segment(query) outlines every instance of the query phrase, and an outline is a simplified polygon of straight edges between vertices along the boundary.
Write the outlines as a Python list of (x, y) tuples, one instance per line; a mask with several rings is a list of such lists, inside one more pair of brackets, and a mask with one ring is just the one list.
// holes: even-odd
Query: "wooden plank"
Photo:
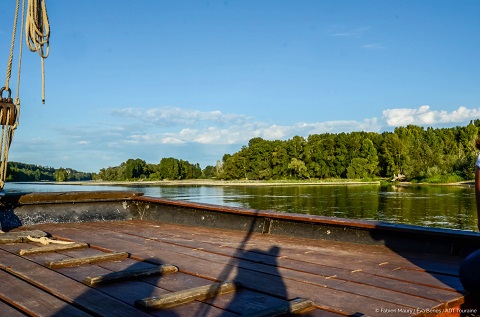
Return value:
[(220, 283), (216, 283), (209, 285), (202, 286), (155, 297), (151, 297), (135, 301), (135, 306), (144, 309), (159, 309), (177, 306), (197, 300), (203, 300), (220, 295), (236, 291), (241, 285), (240, 283), (229, 281)]
[[(319, 255), (312, 252), (290, 252), (288, 250), (282, 253), (289, 256), (279, 258), (277, 266), (289, 268), (300, 268), (305, 271), (310, 262), (315, 271), (306, 271), (314, 273), (318, 273), (319, 265), (323, 267), (327, 276), (334, 276), (338, 277), (340, 275), (333, 271), (336, 267), (341, 269), (339, 273), (345, 272), (358, 271), (366, 272), (372, 276), (370, 282), (375, 283), (377, 275), (383, 281), (387, 278), (395, 278), (392, 274), (393, 270), (401, 269), (409, 272), (404, 274), (399, 271), (397, 280), (402, 277), (407, 278), (403, 283), (401, 280), (397, 288), (400, 292), (406, 284), (416, 285), (417, 289), (422, 284), (426, 284), (434, 287), (452, 291), (464, 291), (458, 280), (459, 279), (450, 275), (425, 274), (425, 270), (418, 270), (410, 271), (408, 265), (409, 261), (397, 256), (397, 260), (392, 262), (400, 262), (407, 267), (390, 263), (363, 259), (371, 254), (373, 250), (378, 250), (378, 247), (355, 245), (356, 249), (362, 249), (362, 247), (370, 247), (363, 253), (357, 254), (350, 256), (341, 255), (338, 249), (335, 250), (336, 254), (332, 255), (323, 254)], [(163, 242), (180, 244), (194, 248), (199, 246), (199, 242), (203, 242), (201, 237), (197, 235), (195, 240), (181, 238), (177, 239), (169, 238), (171, 239), (164, 238), (169, 235), (163, 229), (161, 233), (154, 227), (145, 226), (141, 231), (136, 231), (136, 234)], [(219, 246), (209, 243), (202, 243), (203, 249), (215, 253), (233, 256), (239, 256), (236, 252), (236, 248)], [(246, 252), (239, 254), (242, 259), (249, 259), (256, 262), (266, 262), (271, 261), (272, 255), (253, 254), (255, 252)], [(127, 224), (123, 222), (115, 225), (115, 230), (123, 233), (132, 232)], [(432, 292), (442, 295), (451, 296), (449, 292), (435, 291)], [(274, 242), (283, 245), (282, 237), (278, 237)], [(341, 243), (343, 244), (337, 247), (349, 248), (351, 244)], [(259, 240), (263, 240), (264, 236), (255, 236), (255, 243)], [(220, 231), (209, 235), (216, 237), (223, 233)], [(425, 286), (423, 288), (418, 295), (425, 294)], [(230, 233), (230, 239), (235, 240), (234, 233)], [(455, 274), (458, 274), (458, 266), (456, 266)], [(95, 226), (101, 227), (101, 224), (95, 224)], [(387, 276), (383, 276), (384, 271)], [(396, 284), (391, 284), (394, 288)]]
[(73, 258), (56, 261), (47, 261), (44, 265), (49, 268), (58, 268), (70, 266), (82, 265), (95, 263), (105, 261), (111, 261), (130, 257), (127, 252), (112, 252), (110, 253), (104, 254), (85, 257), (77, 258)]
[[(326, 257), (331, 256), (348, 263), (381, 263), (388, 262), (391, 264), (401, 266), (408, 269), (449, 274), (457, 274), (459, 266), (463, 260), (463, 257), (455, 256), (442, 256), (434, 254), (413, 253), (392, 249), (386, 246), (370, 245), (311, 239), (303, 239), (279, 236), (264, 235), (257, 240), (259, 245), (264, 241), (266, 243), (274, 243), (281, 244), (283, 249), (288, 253), (293, 253), (309, 251), (322, 257)], [(234, 237), (230, 234), (226, 238), (234, 243)], [(212, 235), (206, 235), (206, 237), (211, 239)], [(309, 247), (305, 251), (305, 246)], [(216, 234), (213, 239), (217, 238)]]
[(47, 233), (43, 231), (37, 230), (29, 230), (25, 231), (18, 231), (14, 232), (0, 233), (0, 244), (13, 243), (27, 242), (28, 241), (27, 236), (32, 236), (30, 237), (38, 238), (47, 236)]
[[(198, 311), (194, 309), (192, 304), (184, 305), (175, 308), (174, 310), (183, 316), (180, 312), (184, 310), (188, 311), (187, 307), (192, 307), (192, 310), (197, 312), (202, 317), (207, 309), (209, 314), (214, 311), (213, 307), (220, 308), (236, 314), (248, 315), (250, 313), (285, 304), (286, 301), (278, 298), (244, 289), (240, 289), (233, 293), (226, 294), (204, 301), (210, 305), (199, 306)], [(204, 278), (187, 274), (180, 272), (173, 274), (165, 275), (160, 277), (154, 276), (146, 277), (138, 279), (154, 286), (173, 292), (206, 285), (212, 282)], [(116, 283), (114, 284), (104, 284), (109, 286), (108, 291), (110, 295), (125, 298), (126, 287), (130, 293), (134, 291), (130, 288), (122, 283)], [(125, 265), (127, 261), (109, 262), (99, 264), (103, 267), (116, 271), (129, 269), (129, 265)], [(149, 264), (144, 262), (139, 262), (134, 265), (140, 267)], [(66, 273), (63, 268), (62, 273), (69, 276), (70, 272)], [(320, 316), (312, 313), (309, 317)], [(107, 292), (106, 288), (102, 286), (101, 290)], [(220, 315), (224, 316), (227, 312), (224, 312)], [(136, 299), (140, 297), (138, 292)], [(161, 312), (166, 311), (162, 308)]]
[(86, 202), (111, 201), (122, 200), (130, 200), (142, 195), (144, 193), (140, 193), (121, 191), (98, 191), (94, 192), (86, 191), (80, 191), (76, 192), (55, 192), (43, 193), (39, 192), (19, 195), (7, 195), (6, 200), (16, 200), (15, 203), (20, 205), (41, 204), (67, 203), (71, 202), (75, 203)]
[(55, 252), (74, 249), (83, 248), (87, 248), (90, 246), (86, 243), (74, 243), (70, 244), (55, 244), (37, 247), (35, 247), (27, 249), (20, 249), (17, 253), (20, 255), (28, 255), (42, 253)]
[[(63, 224), (48, 228), (53, 234), (57, 232), (76, 240), (83, 240), (88, 239), (94, 244), (98, 244), (105, 248), (115, 249), (120, 246), (124, 249), (135, 250), (135, 256), (146, 259), (157, 255), (163, 263), (168, 262), (182, 263), (181, 271), (186, 273), (213, 279), (224, 278), (224, 280), (237, 278), (238, 281), (252, 289), (275, 296), (286, 296), (279, 292), (278, 283), (272, 283), (272, 275), (236, 267), (235, 262), (229, 263), (216, 263), (217, 259), (209, 253), (205, 259), (198, 257), (202, 251), (197, 249), (197, 256), (187, 255), (173, 251), (164, 250), (159, 247), (157, 242), (121, 234), (110, 233), (100, 230), (92, 230), (86, 222), (81, 224)], [(281, 276), (274, 277), (274, 281), (279, 280), (284, 284), (283, 290), (287, 290), (286, 297), (292, 299), (298, 296), (310, 297), (320, 308), (345, 314), (355, 314), (360, 311), (371, 316), (382, 316), (381, 312), (377, 312), (370, 307), (381, 307), (395, 309), (400, 307), (409, 308), (416, 307), (414, 303), (410, 304), (406, 303), (394, 303), (348, 292), (339, 291), (316, 284), (305, 283), (285, 277), (282, 272)], [(343, 282), (326, 280), (324, 284), (333, 285)], [(401, 312), (397, 314), (392, 313), (391, 316), (402, 316)], [(43, 228), (43, 224), (38, 227)], [(127, 241), (136, 240), (137, 242)]]
[[(442, 256), (427, 254), (416, 254), (395, 252), (384, 246), (377, 246), (356, 244), (341, 242), (279, 236), (260, 235), (253, 233), (252, 237), (258, 246), (263, 245), (267, 246), (274, 244), (281, 245), (285, 253), (302, 255), (302, 261), (306, 260), (304, 256), (305, 252), (319, 254), (324, 258), (333, 257), (343, 262), (373, 265), (386, 262), (414, 270), (427, 271), (431, 273), (437, 273), (453, 275), (457, 275), (459, 266), (463, 259), (462, 257)], [(170, 243), (179, 243), (185, 245), (193, 244), (201, 242), (214, 247), (218, 246), (235, 248), (242, 241), (244, 234), (237, 231), (219, 230), (212, 234), (212, 229), (202, 228), (196, 228), (193, 233), (189, 226), (166, 224), (161, 224), (161, 234), (159, 234), (159, 224), (152, 222), (141, 223), (142, 229), (139, 234), (149, 236)], [(91, 224), (97, 227), (132, 233), (131, 229), (141, 225), (136, 221), (118, 222), (111, 229), (104, 224), (100, 223)], [(182, 231), (186, 232), (182, 236), (177, 235)]]
[[(184, 289), (188, 287), (188, 283), (182, 283), (187, 280), (195, 276), (188, 276), (182, 273), (176, 273), (174, 274), (151, 276), (137, 280), (121, 281), (114, 283), (100, 284), (94, 287), (103, 293), (120, 300), (133, 306), (136, 299), (162, 295), (170, 293), (164, 286), (166, 281), (174, 281), (178, 280), (178, 275), (183, 274), (185, 278), (178, 282), (178, 288)], [(167, 316), (197, 316), (196, 312), (200, 311), (204, 312), (208, 310), (208, 314), (201, 314), (201, 316), (219, 316), (232, 317), (237, 315), (223, 310), (221, 306), (212, 306), (198, 301), (183, 305), (157, 311), (150, 310), (148, 313), (154, 316), (158, 316), (162, 317)], [(203, 285), (212, 282), (202, 278)], [(140, 266), (145, 262), (138, 262), (133, 266)], [(107, 264), (117, 264), (114, 261)]]
[(273, 307), (254, 313), (249, 314), (250, 317), (271, 317), (278, 316), (286, 314), (301, 314), (315, 308), (313, 301), (303, 298), (299, 298), (288, 302), (284, 305), (280, 305), (275, 307)]
[[(271, 266), (272, 262), (283, 272), (283, 268), (298, 270), (315, 274), (311, 281), (325, 286), (326, 281), (316, 278), (320, 275), (322, 278), (333, 277), (337, 280), (348, 281), (356, 281), (360, 282), (359, 289), (365, 288), (365, 283), (371, 286), (384, 288), (386, 278), (376, 276), (381, 272), (385, 271), (387, 275), (397, 279), (392, 283), (387, 283), (392, 287), (376, 294), (382, 297), (384, 293), (386, 297), (392, 300), (413, 301), (412, 294), (407, 291), (417, 289), (416, 295), (418, 304), (423, 303), (423, 305), (436, 305), (436, 302), (447, 301), (456, 301), (464, 297), (462, 294), (455, 294), (449, 291), (436, 290), (424, 285), (420, 287), (419, 283), (430, 283), (447, 290), (447, 286), (437, 278), (428, 273), (420, 272), (398, 272), (398, 277), (396, 270), (399, 267), (392, 267), (388, 265), (382, 266), (378, 266), (378, 264), (366, 263), (359, 267), (354, 263), (345, 263), (334, 258), (330, 259), (321, 258), (321, 263), (316, 263), (300, 262), (286, 258), (277, 259), (270, 254), (261, 254), (260, 250), (252, 252), (248, 250), (244, 252), (238, 252), (234, 249), (222, 248), (218, 248), (206, 247), (201, 249), (204, 251), (211, 251), (216, 255), (206, 255), (209, 257), (214, 257), (218, 254), (238, 257), (241, 259), (247, 259), (250, 261), (240, 261), (240, 265), (245, 268), (270, 273), (276, 269), (257, 263), (261, 262)], [(136, 231), (137, 234), (147, 237), (151, 240), (163, 241), (155, 239), (155, 236), (164, 236), (163, 231), (145, 229)], [(456, 286), (461, 288), (458, 279), (450, 276), (441, 276), (440, 279), (449, 280), (457, 284)], [(181, 252), (187, 254), (194, 255), (198, 252), (184, 248), (180, 250), (177, 246), (176, 252)], [(298, 280), (303, 280), (306, 278), (294, 271), (290, 271), (286, 276), (290, 277), (295, 275)], [(401, 275), (405, 275), (410, 279), (405, 282), (397, 280)], [(190, 247), (199, 246), (198, 241), (191, 241)], [(162, 245), (161, 248), (171, 249), (172, 247), (168, 245)], [(363, 272), (353, 277), (352, 271)], [(124, 238), (135, 239), (130, 234)], [(121, 228), (122, 224), (117, 224), (114, 228)], [(347, 268), (338, 268), (334, 266), (343, 266), (347, 265)], [(364, 278), (357, 279), (358, 275)], [(416, 288), (409, 285), (413, 283)], [(377, 278), (381, 281), (376, 283)], [(368, 278), (364, 271), (367, 271)], [(401, 287), (408, 287), (406, 290)], [(439, 299), (434, 295), (439, 295)], [(390, 293), (394, 291), (397, 293)]]
[[(158, 275), (153, 275), (132, 280), (126, 281), (119, 281), (115, 283), (103, 283), (95, 285), (95, 289), (111, 297), (133, 306), (136, 299), (146, 297), (164, 294), (168, 293), (164, 286), (166, 280), (175, 281), (179, 289), (183, 289), (198, 285), (191, 285), (191, 279), (197, 277), (176, 272), (176, 274)], [(67, 267), (56, 269), (57, 272), (80, 282), (87, 276), (93, 274), (107, 274), (116, 271), (145, 268), (150, 268), (158, 266), (145, 262), (141, 262), (128, 258), (121, 261), (107, 262), (101, 262), (88, 266)], [(204, 306), (208, 306), (208, 312), (201, 316), (210, 317), (218, 316), (227, 317), (233, 317), (237, 315), (209, 305), (201, 302), (192, 303), (169, 309), (164, 309), (159, 312), (153, 311), (149, 312), (150, 315), (163, 317), (194, 316), (196, 311), (207, 311)], [(29, 259), (43, 266), (44, 261), (55, 255), (62, 257), (65, 255), (57, 253), (45, 253), (29, 256)], [(91, 249), (83, 249), (80, 251), (62, 251), (71, 255), (77, 256), (82, 252), (87, 250), (98, 251)], [(203, 282), (199, 285), (204, 285), (212, 281), (198, 278)], [(185, 278), (178, 279), (178, 274), (184, 275)], [(11, 250), (15, 250), (13, 245)], [(148, 280), (148, 282), (143, 282), (143, 280)]]
[(2, 315), (10, 317), (26, 317), (27, 315), (23, 313), (4, 302), (0, 300), (0, 311), (2, 314)]
[(101, 283), (109, 282), (113, 282), (138, 277), (145, 277), (150, 275), (159, 274), (161, 275), (166, 274), (178, 272), (178, 267), (168, 264), (164, 264), (152, 268), (132, 269), (115, 272), (105, 274), (91, 277), (89, 276), (84, 279), (82, 282), (90, 286), (97, 285)]
[[(24, 281), (1, 270), (0, 271), (0, 278), (2, 285), (0, 293), (0, 298), (6, 302), (29, 315), (36, 316), (58, 316), (62, 315), (67, 316), (86, 317), (90, 315), (63, 301), (29, 284)], [(5, 311), (1, 311), (0, 314), (4, 315)]]
[(109, 316), (128, 317), (132, 316), (147, 317), (148, 315), (133, 307), (100, 292), (68, 277), (58, 273), (32, 261), (0, 249), (0, 269), (4, 270), (13, 275), (68, 303), (73, 304), (88, 313), (101, 316)]

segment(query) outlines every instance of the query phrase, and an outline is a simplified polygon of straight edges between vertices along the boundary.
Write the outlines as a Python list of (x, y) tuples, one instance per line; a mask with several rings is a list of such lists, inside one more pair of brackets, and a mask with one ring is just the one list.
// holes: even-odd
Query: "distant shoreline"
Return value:
[[(380, 181), (356, 181), (342, 180), (320, 181), (269, 181), (247, 180), (236, 180), (232, 181), (197, 179), (192, 180), (172, 180), (150, 181), (146, 180), (132, 181), (77, 181), (55, 182), (41, 182), (46, 184), (63, 185), (90, 186), (129, 186), (134, 185), (159, 186), (313, 186), (344, 185), (380, 185)], [(424, 186), (474, 186), (474, 181), (463, 181), (465, 182), (449, 183), (443, 183), (439, 184), (433, 183), (418, 183), (402, 182), (392, 183), (393, 186), (415, 186), (419, 185)]]
[(138, 185), (153, 186), (157, 185), (170, 186), (180, 186), (184, 185), (189, 186), (265, 186), (277, 186), (324, 185), (375, 185), (380, 184), (380, 181), (370, 181), (370, 182), (354, 181), (276, 181), (240, 180), (234, 180), (230, 181), (220, 180), (193, 179), (191, 180), (172, 180), (150, 181), (146, 180), (134, 181), (77, 181), (55, 182), (45, 182), (45, 183), (61, 185), (87, 185), (110, 186), (133, 185)]

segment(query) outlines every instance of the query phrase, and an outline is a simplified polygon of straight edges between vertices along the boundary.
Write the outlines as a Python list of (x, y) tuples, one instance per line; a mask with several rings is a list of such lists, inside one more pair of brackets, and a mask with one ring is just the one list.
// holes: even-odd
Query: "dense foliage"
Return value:
[(297, 136), (285, 141), (270, 141), (259, 138), (252, 138), (248, 144), (232, 155), (225, 154), (221, 162), (217, 163), (217, 177), (224, 179), (254, 179), (258, 180), (281, 179), (309, 179), (340, 178), (363, 179), (382, 177), (389, 178), (399, 174), (410, 180), (437, 182), (456, 181), (473, 178), (475, 157), (476, 157), (474, 142), (479, 133), (480, 120), (476, 120), (464, 127), (446, 128), (424, 128), (412, 125), (397, 128), (392, 132), (375, 133), (371, 132), (359, 132), (332, 134), (328, 133), (310, 135), (307, 139)]
[(187, 161), (171, 158), (162, 158), (159, 164), (147, 164), (144, 160), (138, 159), (130, 159), (118, 166), (114, 167), (102, 168), (98, 174), (93, 177), (97, 180), (114, 181), (133, 180), (140, 179), (161, 180), (166, 179), (170, 180), (191, 179), (202, 178), (202, 170), (198, 163), (196, 164), (192, 164)]
[(70, 168), (62, 168), (56, 169), (52, 167), (46, 167), (16, 162), (8, 162), (7, 167), (7, 176), (6, 181), (69, 181), (92, 180), (92, 173), (79, 172)]
[(86, 180), (92, 179), (108, 181), (144, 180), (173, 180), (211, 178), (231, 180), (242, 179), (260, 180), (345, 178), (354, 179), (392, 178), (401, 175), (403, 179), (415, 181), (440, 182), (460, 181), (474, 178), (474, 163), (476, 156), (475, 139), (479, 137), (480, 127), (480, 120), (476, 120), (464, 127), (444, 128), (424, 128), (413, 125), (397, 128), (392, 132), (375, 133), (371, 132), (334, 133), (312, 134), (307, 138), (296, 136), (288, 140), (277, 140), (271, 141), (260, 138), (253, 138), (236, 153), (224, 155), (215, 166), (208, 166), (202, 170), (199, 165), (174, 158), (162, 158), (159, 164), (148, 164), (142, 159), (130, 159), (114, 167), (102, 168), (98, 174), (84, 173), (67, 168), (54, 168), (14, 162), (8, 162), (7, 181), (47, 181)]

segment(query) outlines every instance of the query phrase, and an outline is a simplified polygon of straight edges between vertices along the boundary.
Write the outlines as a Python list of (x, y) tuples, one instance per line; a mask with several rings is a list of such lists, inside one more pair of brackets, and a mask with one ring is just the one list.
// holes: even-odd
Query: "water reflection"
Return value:
[(474, 194), (473, 188), (467, 187), (439, 186), (418, 186), (404, 187), (394, 186), (382, 187), (375, 185), (281, 186), (155, 186), (137, 185), (133, 186), (63, 185), (55, 185), (46, 183), (6, 183), (5, 192), (31, 192), (76, 191), (117, 190), (138, 191), (150, 196), (237, 207), (293, 213), (300, 213), (336, 217), (375, 220), (399, 223), (406, 223), (434, 227), (470, 230), (476, 230), (476, 218)]

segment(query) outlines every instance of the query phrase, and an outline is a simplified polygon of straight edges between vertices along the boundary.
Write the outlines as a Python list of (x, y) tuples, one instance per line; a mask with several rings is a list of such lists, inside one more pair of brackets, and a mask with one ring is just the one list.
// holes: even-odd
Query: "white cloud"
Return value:
[(382, 44), (380, 43), (372, 43), (370, 44), (365, 44), (361, 46), (365, 49), (374, 50), (382, 50), (387, 48)]
[(478, 118), (480, 117), (480, 108), (468, 109), (462, 106), (451, 112), (440, 110), (431, 110), (428, 105), (423, 105), (416, 109), (412, 108), (404, 108), (388, 109), (383, 111), (383, 118), (388, 126), (394, 127), (397, 126), (405, 126), (409, 124), (424, 126), (431, 126), (441, 124), (461, 123)]
[(328, 36), (337, 37), (359, 37), (361, 36), (372, 28), (371, 26), (360, 27), (356, 28), (352, 28), (341, 25), (333, 25), (327, 30), (327, 34)]
[(197, 124), (200, 122), (209, 122), (218, 124), (241, 123), (246, 121), (250, 118), (244, 115), (232, 114), (224, 114), (220, 111), (216, 110), (203, 112), (198, 110), (184, 109), (177, 107), (159, 107), (150, 109), (138, 108), (128, 108), (111, 111), (112, 116), (120, 117), (135, 118), (140, 120), (145, 123), (152, 124), (157, 126), (190, 125)]
[(215, 160), (220, 159), (223, 154), (236, 152), (251, 139), (257, 137), (269, 140), (285, 140), (297, 135), (306, 137), (311, 134), (350, 132), (356, 131), (379, 132), (387, 127), (405, 126), (409, 124), (428, 126), (455, 124), (464, 124), (471, 120), (480, 118), (480, 108), (469, 109), (463, 106), (452, 111), (434, 110), (425, 105), (417, 108), (395, 108), (384, 110), (382, 119), (366, 118), (359, 120), (344, 120), (300, 122), (282, 125), (258, 120), (243, 114), (224, 113), (220, 111), (204, 111), (185, 109), (176, 107), (143, 109), (129, 108), (117, 110), (108, 116), (103, 116), (101, 124), (93, 122), (87, 125), (69, 126), (56, 126), (46, 131), (44, 137), (32, 137), (27, 134), (28, 130), (20, 130), (16, 133), (10, 155), (11, 160), (58, 167), (63, 166), (85, 171), (97, 171), (103, 167), (117, 165), (130, 158), (140, 157), (150, 162), (156, 162), (163, 157), (176, 157), (199, 163), (203, 166), (214, 164)]
[[(258, 137), (270, 140), (281, 139), (287, 139), (297, 135), (307, 136), (311, 134), (328, 132), (332, 133), (358, 131), (379, 131), (380, 127), (376, 118), (368, 119), (361, 121), (336, 121), (307, 123), (303, 122), (290, 125), (278, 125), (260, 121), (242, 114), (223, 113), (219, 111), (201, 111), (169, 107), (165, 108), (139, 109), (129, 108), (115, 111), (112, 115), (117, 116), (121, 114), (140, 121), (139, 125), (133, 123), (132, 127), (143, 126), (144, 131), (133, 131), (129, 134), (125, 135), (124, 142), (130, 144), (158, 145), (163, 144), (181, 144), (192, 143), (208, 145), (221, 145), (246, 144), (251, 138)], [(167, 129), (162, 125), (150, 125), (144, 126), (145, 121), (150, 122), (157, 122), (162, 120), (166, 123), (167, 117), (169, 122), (176, 123)]]

